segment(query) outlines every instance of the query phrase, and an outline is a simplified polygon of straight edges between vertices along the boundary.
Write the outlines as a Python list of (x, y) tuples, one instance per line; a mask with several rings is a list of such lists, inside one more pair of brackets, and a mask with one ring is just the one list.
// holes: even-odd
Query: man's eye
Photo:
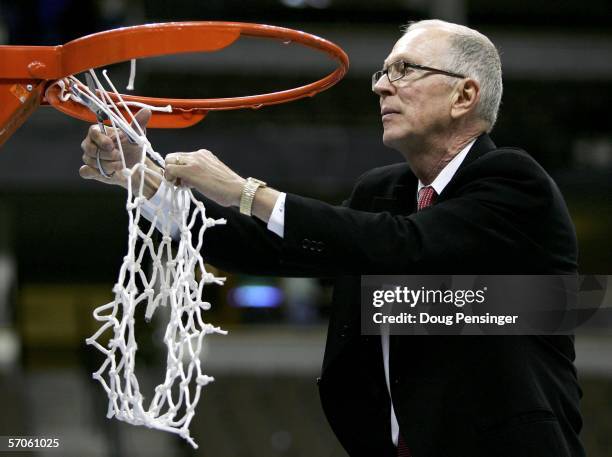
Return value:
[(388, 68), (388, 73), (390, 77), (395, 78), (396, 78), (402, 74), (401, 68), (399, 68), (396, 66), (392, 66)]

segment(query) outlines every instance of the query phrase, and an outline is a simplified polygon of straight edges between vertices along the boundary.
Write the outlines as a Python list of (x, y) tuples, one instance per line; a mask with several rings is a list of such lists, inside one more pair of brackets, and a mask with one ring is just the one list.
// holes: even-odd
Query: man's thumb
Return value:
[(152, 113), (150, 109), (146, 108), (143, 108), (137, 112), (134, 117), (139, 126), (144, 130), (145, 130), (147, 125), (151, 118)]
[(96, 179), (101, 178), (101, 176), (98, 171), (91, 167), (87, 165), (82, 165), (79, 170), (79, 174), (82, 178), (87, 179)]

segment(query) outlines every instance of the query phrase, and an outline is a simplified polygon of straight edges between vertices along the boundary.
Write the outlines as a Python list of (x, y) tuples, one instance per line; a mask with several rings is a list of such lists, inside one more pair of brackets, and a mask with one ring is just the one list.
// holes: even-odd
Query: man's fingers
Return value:
[(90, 127), (88, 134), (81, 144), (82, 151), (89, 157), (96, 158), (99, 154), (100, 160), (120, 160), (120, 151), (114, 148), (114, 143), (111, 138), (100, 132), (98, 126), (95, 125)]
[[(107, 174), (120, 171), (123, 169), (123, 162), (116, 160), (100, 160), (100, 164), (105, 172)], [(98, 160), (85, 154), (84, 154), (82, 158), (84, 164), (96, 169), (98, 168)]]
[(187, 184), (191, 172), (189, 167), (187, 167), (191, 162), (190, 154), (178, 152), (176, 153), (171, 153), (166, 155), (165, 160), (165, 168), (164, 175), (165, 179), (177, 185), (183, 184)]
[(170, 153), (165, 156), (165, 162), (166, 164), (182, 166), (188, 165), (192, 163), (192, 153), (175, 152), (177, 153)]
[(189, 182), (190, 174), (184, 165), (178, 165), (170, 163), (166, 163), (164, 174), (164, 178), (168, 181), (177, 185), (185, 185), (190, 186)]
[(81, 148), (84, 153), (84, 157), (86, 156), (91, 158), (95, 160), (99, 157), (103, 161), (121, 161), (121, 155), (119, 150), (115, 149), (108, 151), (101, 149), (93, 142), (89, 142), (86, 138), (81, 144)]
[(181, 171), (179, 166), (167, 163), (165, 167), (164, 176), (165, 179), (171, 182), (173, 182), (178, 178), (180, 178)]
[(100, 127), (97, 125), (90, 125), (89, 130), (87, 137), (90, 138), (94, 145), (98, 147), (104, 151), (112, 151), (114, 145), (112, 139), (106, 134), (100, 131)]

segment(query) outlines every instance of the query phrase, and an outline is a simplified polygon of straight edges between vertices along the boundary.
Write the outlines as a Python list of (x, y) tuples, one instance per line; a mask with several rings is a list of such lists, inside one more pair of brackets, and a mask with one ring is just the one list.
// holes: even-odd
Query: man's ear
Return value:
[(451, 118), (456, 119), (474, 110), (480, 98), (480, 85), (475, 79), (467, 78), (459, 83), (455, 89), (453, 100), (451, 107)]

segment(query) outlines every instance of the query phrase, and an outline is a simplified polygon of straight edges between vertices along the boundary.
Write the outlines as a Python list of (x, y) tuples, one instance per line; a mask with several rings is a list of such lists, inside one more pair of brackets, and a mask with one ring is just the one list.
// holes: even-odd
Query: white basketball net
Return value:
[[(205, 335), (213, 333), (228, 333), (203, 321), (202, 313), (210, 308), (210, 303), (202, 300), (204, 285), (210, 283), (222, 285), (224, 280), (206, 271), (202, 255), (204, 230), (227, 221), (207, 218), (205, 206), (194, 197), (189, 188), (166, 185), (165, 201), (170, 201), (170, 207), (156, 207), (151, 225), (146, 231), (141, 226), (143, 206), (147, 200), (143, 193), (146, 174), (158, 174), (145, 165), (146, 156), (163, 166), (163, 158), (153, 150), (143, 131), (133, 117), (128, 121), (116, 106), (144, 106), (123, 101), (104, 70), (103, 75), (108, 85), (119, 99), (115, 104), (91, 69), (99, 94), (94, 93), (72, 76), (57, 82), (62, 89), (62, 100), (71, 99), (86, 104), (93, 104), (105, 113), (113, 127), (124, 167), (122, 172), (127, 181), (128, 193), (126, 207), (129, 219), (128, 250), (120, 269), (117, 282), (113, 288), (114, 300), (95, 309), (92, 316), (103, 325), (86, 342), (100, 350), (107, 358), (93, 375), (101, 384), (109, 398), (107, 417), (178, 434), (194, 447), (198, 447), (190, 435), (189, 426), (200, 398), (202, 387), (215, 379), (202, 372), (200, 356)], [(145, 318), (150, 320), (157, 307), (170, 305), (170, 318), (164, 336), (164, 342), (167, 348), (167, 367), (164, 381), (155, 388), (153, 398), (147, 402), (140, 390), (135, 371), (135, 360), (137, 348), (134, 325), (136, 308), (146, 305)], [(118, 131), (123, 132), (143, 149), (139, 160), (131, 169), (127, 167)], [(179, 229), (178, 247), (173, 255), (171, 232), (173, 227)], [(156, 246), (152, 238), (156, 227), (162, 232), (161, 242)], [(191, 233), (198, 220), (201, 224), (196, 239)], [(148, 272), (143, 269), (143, 262), (150, 263), (151, 268)], [(137, 190), (133, 191), (133, 182), (138, 183)], [(153, 110), (161, 108), (147, 107)]]

